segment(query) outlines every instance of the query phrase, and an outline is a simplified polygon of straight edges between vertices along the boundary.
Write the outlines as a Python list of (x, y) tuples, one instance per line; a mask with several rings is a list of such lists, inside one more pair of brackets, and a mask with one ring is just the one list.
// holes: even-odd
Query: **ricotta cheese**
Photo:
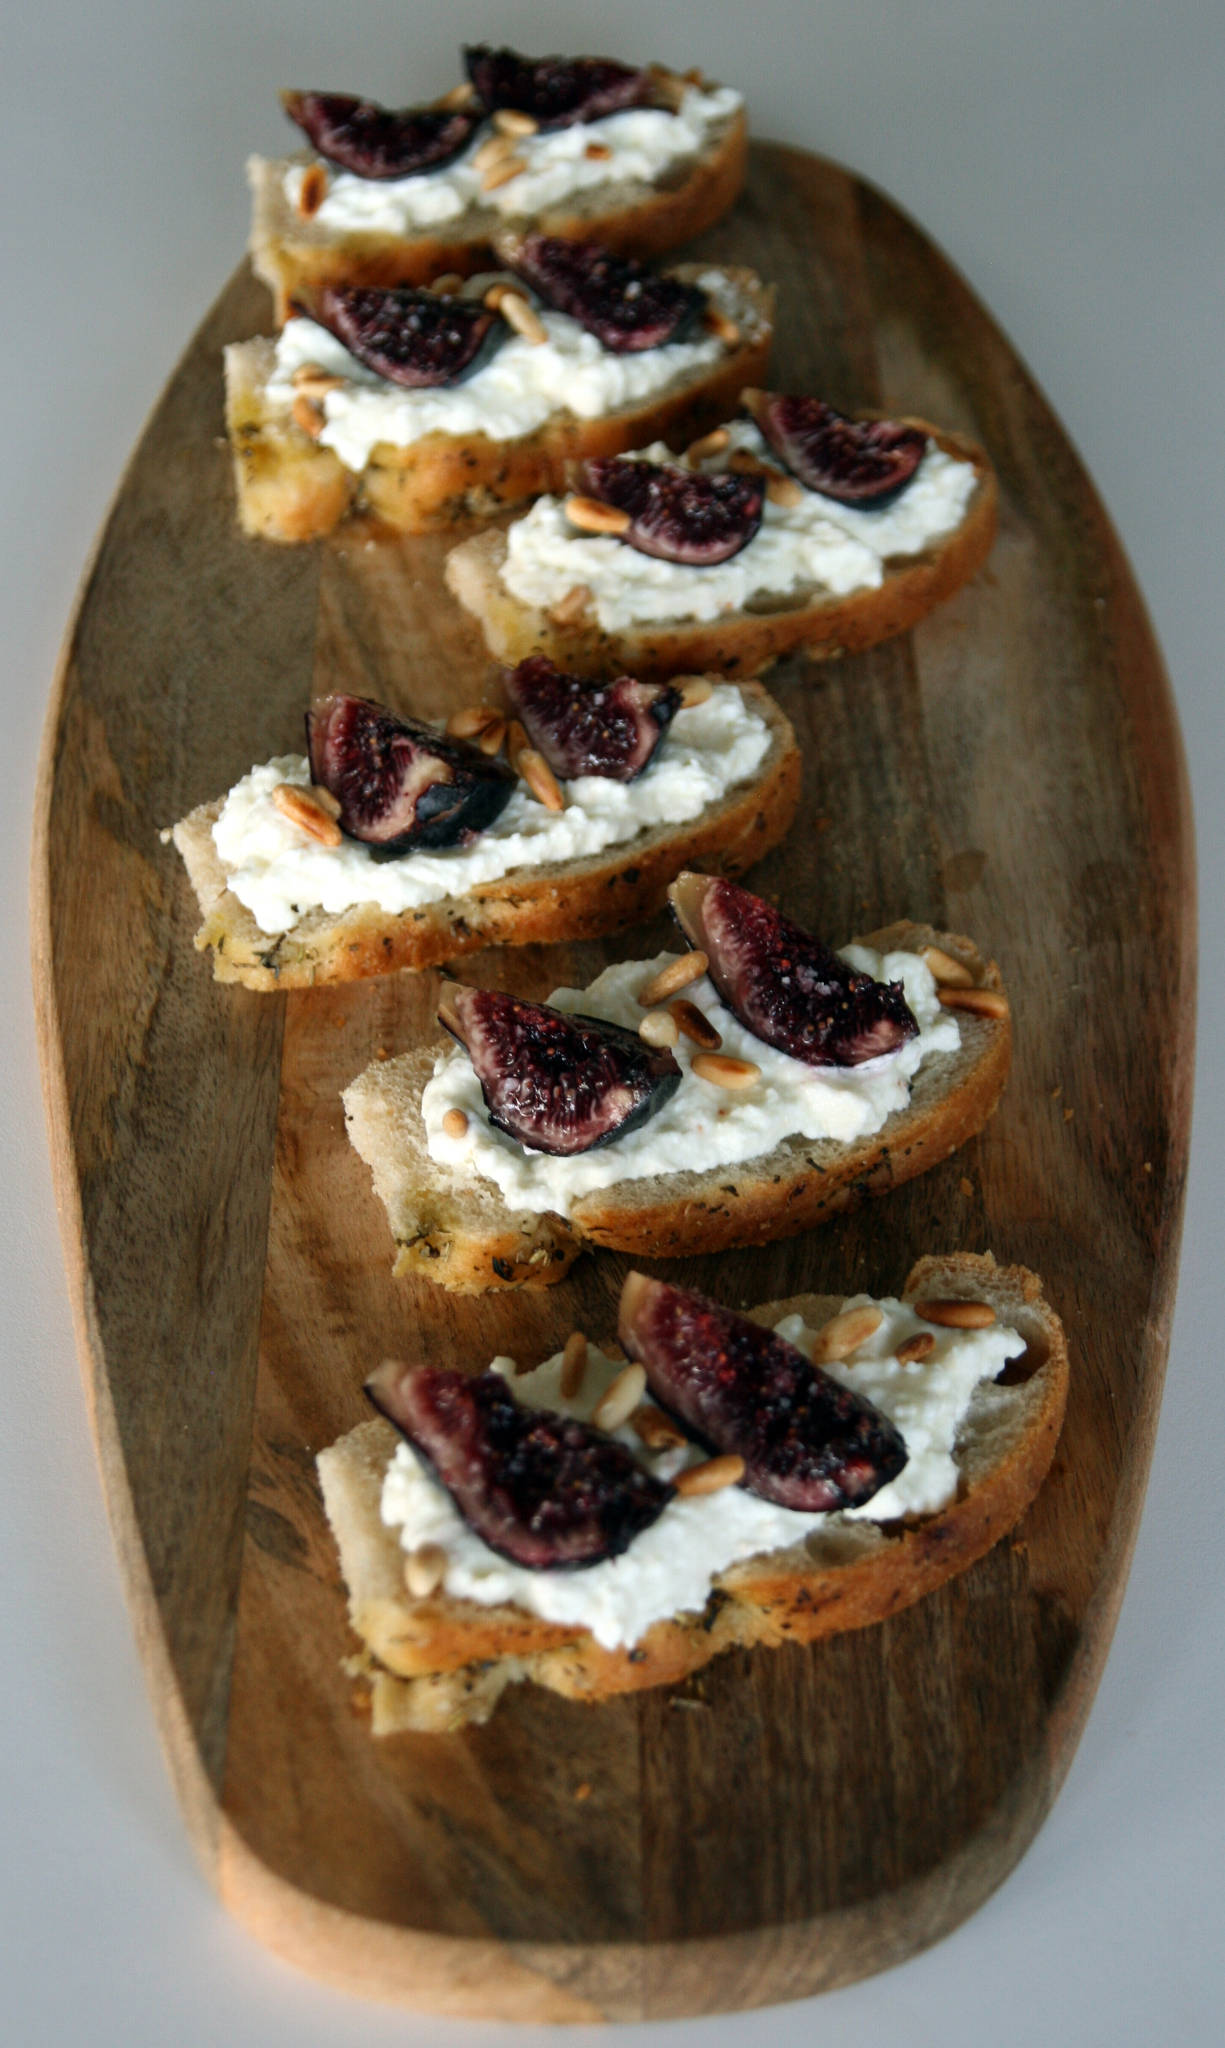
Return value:
[[(473, 159), (491, 131), (482, 125), (465, 151), (448, 165), (397, 180), (366, 179), (328, 164), (329, 191), (312, 217), (312, 225), (341, 237), (351, 233), (378, 233), (401, 237), (457, 219), (467, 211), (491, 211), (507, 219), (522, 218), (582, 198), (586, 203), (600, 188), (636, 184), (652, 186), (673, 167), (700, 154), (740, 108), (743, 96), (728, 87), (689, 87), (675, 112), (652, 108), (629, 109), (595, 121), (515, 139), (515, 153), (525, 168), (507, 183), (488, 191)], [(293, 164), (284, 168), (283, 189), (287, 203), (296, 213), (307, 165)], [(592, 142), (610, 153), (592, 158), (586, 152)]]
[[(920, 1030), (897, 1050), (854, 1068), (817, 1068), (772, 1048), (755, 1036), (723, 1005), (708, 978), (686, 991), (721, 1033), (725, 1053), (755, 1062), (761, 1079), (743, 1091), (727, 1092), (699, 1077), (691, 1067), (698, 1048), (683, 1036), (674, 1051), (683, 1078), (675, 1093), (645, 1124), (608, 1144), (568, 1158), (530, 1151), (491, 1124), (476, 1073), (462, 1047), (441, 1053), (421, 1099), (429, 1156), (467, 1182), (475, 1174), (495, 1183), (508, 1207), (568, 1216), (581, 1197), (622, 1182), (680, 1171), (699, 1173), (760, 1158), (789, 1136), (851, 1143), (872, 1134), (909, 1101), (911, 1079), (930, 1056), (956, 1050), (961, 1040), (956, 1018), (939, 1004), (935, 981), (924, 960), (910, 952), (879, 953), (853, 945), (841, 954), (855, 969), (884, 981), (901, 981)], [(643, 1015), (637, 992), (674, 955), (664, 954), (647, 961), (622, 963), (605, 971), (585, 990), (561, 988), (548, 999), (558, 1009), (598, 1016), (635, 1030)], [(468, 1121), (462, 1138), (451, 1137), (443, 1126), (448, 1109), (462, 1108)]]
[[(642, 624), (694, 620), (704, 622), (783, 598), (795, 603), (818, 591), (837, 596), (881, 586), (886, 562), (918, 554), (956, 529), (964, 517), (976, 483), (976, 469), (929, 442), (913, 479), (899, 498), (877, 510), (848, 507), (808, 489), (797, 506), (783, 506), (766, 499), (760, 530), (740, 552), (725, 562), (702, 567), (668, 562), (643, 554), (613, 536), (581, 534), (568, 524), (560, 498), (543, 496), (508, 529), (508, 553), (500, 575), (507, 590), (523, 603), (547, 610), (578, 583), (588, 586), (600, 628), (612, 633)], [(753, 421), (731, 423), (728, 448), (699, 466), (708, 474), (725, 470), (737, 450), (774, 463), (775, 459)], [(661, 442), (639, 452), (640, 458), (684, 466)]]
[(367, 902), (392, 915), (457, 895), (518, 870), (582, 858), (627, 841), (661, 824), (682, 825), (757, 772), (771, 744), (767, 725), (734, 685), (717, 685), (706, 702), (678, 712), (647, 770), (627, 785), (593, 776), (565, 782), (566, 809), (551, 812), (519, 783), (500, 817), (470, 845), (436, 851), (416, 850), (392, 861), (376, 862), (366, 846), (347, 838), (335, 849), (318, 844), (286, 818), (272, 800), (280, 783), (309, 785), (309, 764), (304, 756), (286, 755), (254, 768), (226, 795), (212, 835), (230, 889), (266, 933), (285, 933), (310, 909), (336, 914)]
[[(407, 1442), (398, 1443), (384, 1478), (381, 1515), (408, 1552), (426, 1542), (440, 1545), (447, 1555), (445, 1594), (490, 1606), (509, 1601), (550, 1622), (587, 1627), (605, 1649), (633, 1646), (658, 1619), (702, 1610), (714, 1578), (729, 1567), (761, 1554), (786, 1549), (854, 1524), (936, 1512), (954, 1498), (958, 1486), (953, 1446), (976, 1387), (1025, 1350), (1017, 1331), (999, 1324), (973, 1331), (936, 1328), (921, 1321), (907, 1304), (885, 1298), (882, 1325), (850, 1358), (823, 1369), (867, 1398), (899, 1428), (907, 1447), (908, 1462), (896, 1479), (859, 1508), (811, 1514), (777, 1506), (735, 1486), (707, 1496), (677, 1497), (623, 1555), (579, 1571), (531, 1571), (497, 1556), (466, 1524), (445, 1490)], [(511, 1359), (494, 1359), (493, 1368), (511, 1380), (517, 1400), (590, 1420), (601, 1395), (624, 1366), (591, 1347), (580, 1395), (565, 1400), (560, 1393), (561, 1353), (518, 1378)], [(652, 1455), (627, 1426), (615, 1433), (653, 1473), (667, 1480), (706, 1454), (691, 1446)], [(902, 1364), (895, 1355), (906, 1339), (921, 1332), (935, 1337), (934, 1349), (921, 1364)], [(777, 1326), (787, 1340), (807, 1350), (814, 1333), (795, 1315)], [(858, 1294), (846, 1306), (864, 1305), (870, 1297)]]

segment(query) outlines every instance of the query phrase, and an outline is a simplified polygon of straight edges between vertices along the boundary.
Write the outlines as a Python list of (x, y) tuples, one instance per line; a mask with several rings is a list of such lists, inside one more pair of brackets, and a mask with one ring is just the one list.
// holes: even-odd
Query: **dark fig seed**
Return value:
[(707, 952), (710, 976), (725, 1003), (748, 1029), (769, 1045), (813, 1066), (853, 1067), (892, 1051), (919, 1032), (900, 983), (881, 983), (851, 968), (834, 950), (746, 890), (721, 878), (685, 873), (668, 891), (678, 920), (689, 942)]
[(491, 1371), (474, 1377), (441, 1365), (405, 1366), (393, 1361), (379, 1368), (366, 1385), (367, 1395), (427, 1462), (471, 1529), (497, 1554), (526, 1569), (582, 1569), (623, 1553), (637, 1536), (656, 1521), (675, 1491), (642, 1468), (627, 1448), (593, 1427), (551, 1411), (519, 1405), (502, 1377)]
[(469, 988), (452, 982), (442, 984), (438, 1020), (465, 1046), (480, 1084), (492, 1123), (530, 1150), (567, 1156), (592, 1150), (637, 1128), (658, 1111), (680, 1085), (680, 1068), (668, 1049), (649, 1047), (636, 1033), (598, 1018), (572, 1015), (493, 991)]
[(505, 762), (482, 754), (477, 747), (396, 715), (372, 701), (336, 693), (314, 706), (305, 717), (312, 781), (329, 790), (342, 806), (338, 822), (345, 833), (367, 845), (374, 860), (388, 860), (415, 848), (434, 849), (467, 844), (496, 820), (514, 792), (516, 778)]
[(806, 487), (848, 505), (870, 508), (885, 506), (910, 483), (927, 447), (927, 437), (922, 431), (891, 420), (858, 421), (848, 418), (816, 398), (751, 391), (741, 395), (768, 444)]
[(455, 385), (482, 369), (510, 332), (501, 317), (478, 301), (472, 302), (407, 287), (328, 287), (323, 288), (304, 310), (339, 339), (358, 361), (390, 382), (412, 389)]
[(631, 525), (620, 538), (642, 553), (689, 566), (710, 566), (731, 559), (748, 544), (760, 528), (765, 488), (761, 478), (731, 473), (709, 474), (651, 462), (615, 457), (588, 461), (583, 467), (584, 490), (591, 496), (630, 514)]
[(639, 352), (689, 338), (700, 329), (707, 305), (706, 295), (698, 288), (592, 243), (582, 243), (541, 235), (530, 235), (519, 241), (507, 240), (498, 245), (503, 260), (553, 308), (577, 321), (613, 353)]
[(645, 683), (626, 675), (606, 684), (560, 672), (545, 656), (531, 656), (505, 678), (506, 697), (533, 744), (557, 775), (567, 779), (588, 775), (629, 783), (648, 767), (682, 699), (672, 685)]
[(509, 47), (468, 46), (462, 51), (468, 76), (487, 110), (510, 109), (532, 115), (541, 130), (563, 128), (579, 122), (591, 122), (629, 107), (646, 104), (655, 91), (650, 73), (603, 58), (564, 58), (556, 55), (530, 60)]
[(740, 1455), (746, 1464), (741, 1486), (760, 1497), (792, 1509), (818, 1513), (864, 1503), (901, 1472), (908, 1458), (900, 1432), (868, 1401), (842, 1386), (774, 1332), (697, 1294), (631, 1272), (623, 1285), (617, 1335), (628, 1356), (643, 1363), (652, 1396), (712, 1453)]
[(484, 117), (483, 111), (415, 107), (394, 111), (358, 97), (314, 92), (285, 92), (281, 100), (287, 114), (303, 130), (320, 156), (357, 176), (370, 180), (391, 180), (438, 168), (454, 160), (464, 149)]

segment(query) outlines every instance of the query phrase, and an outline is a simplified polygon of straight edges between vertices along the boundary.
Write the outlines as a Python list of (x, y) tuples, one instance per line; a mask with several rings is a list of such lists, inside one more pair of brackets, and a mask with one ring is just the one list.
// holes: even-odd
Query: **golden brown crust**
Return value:
[(995, 474), (983, 450), (964, 437), (914, 420), (945, 452), (974, 464), (978, 481), (965, 518), (951, 535), (918, 557), (887, 566), (882, 586), (838, 596), (820, 596), (793, 607), (735, 613), (722, 620), (653, 627), (640, 625), (619, 633), (604, 633), (591, 615), (565, 624), (514, 597), (500, 579), (508, 542), (502, 530), (480, 534), (458, 545), (447, 558), (446, 581), (460, 602), (479, 619), (491, 654), (511, 666), (533, 653), (542, 653), (572, 673), (595, 675), (631, 670), (645, 679), (663, 679), (675, 674), (712, 671), (739, 676), (758, 675), (783, 654), (802, 648), (810, 657), (824, 659), (860, 650), (910, 629), (973, 576), (989, 555), (996, 531), (998, 490)]
[[(379, 443), (361, 474), (348, 471), (332, 449), (322, 446), (285, 412), (268, 404), (265, 391), (275, 347), (266, 339), (234, 344), (225, 350), (227, 431), (231, 445), (240, 524), (249, 535), (284, 543), (306, 542), (331, 531), (350, 510), (365, 509), (399, 531), (425, 532), (495, 513), (545, 491), (563, 490), (570, 463), (614, 454), (660, 438), (685, 443), (733, 410), (742, 387), (764, 379), (771, 346), (774, 292), (746, 268), (722, 267), (746, 309), (745, 338), (716, 364), (693, 371), (650, 399), (590, 420), (560, 411), (527, 436), (504, 441), (485, 435), (429, 434), (403, 448)], [(704, 266), (682, 264), (676, 274), (692, 279)]]
[(747, 168), (747, 121), (742, 109), (732, 116), (704, 153), (686, 166), (675, 182), (650, 191), (640, 186), (611, 192), (602, 211), (580, 207), (550, 209), (523, 221), (490, 211), (468, 217), (468, 232), (447, 238), (425, 234), (409, 239), (373, 232), (350, 232), (340, 239), (317, 222), (302, 218), (286, 201), (282, 187), (286, 163), (253, 158), (247, 168), (254, 198), (251, 253), (254, 270), (272, 289), (278, 324), (288, 317), (292, 300), (329, 284), (422, 285), (450, 271), (466, 277), (488, 267), (494, 236), (524, 226), (564, 239), (595, 239), (614, 250), (642, 257), (658, 256), (685, 242), (722, 217), (741, 191)]
[[(485, 1610), (443, 1598), (413, 1603), (398, 1584), (385, 1605), (354, 1595), (355, 1582), (389, 1587), (400, 1562), (396, 1537), (380, 1525), (368, 1530), (377, 1569), (356, 1551), (335, 1511), (342, 1488), (324, 1481), (349, 1585), (353, 1625), (382, 1664), (381, 1731), (401, 1726), (443, 1726), (487, 1715), (504, 1683), (527, 1678), (573, 1698), (590, 1701), (679, 1680), (729, 1647), (804, 1642), (872, 1624), (901, 1610), (972, 1564), (1021, 1519), (1048, 1471), (1067, 1402), (1068, 1362), (1063, 1326), (1042, 1297), (1041, 1282), (1024, 1268), (998, 1267), (990, 1254), (921, 1258), (907, 1279), (904, 1295), (912, 1300), (928, 1293), (987, 1300), (1028, 1342), (1019, 1375), (1010, 1367), (1007, 1384), (980, 1388), (963, 1423), (955, 1452), (963, 1477), (958, 1497), (940, 1512), (905, 1524), (846, 1523), (820, 1539), (735, 1566), (716, 1578), (704, 1612), (659, 1621), (633, 1649), (603, 1650), (584, 1629), (563, 1630), (509, 1607)], [(793, 1312), (815, 1326), (841, 1306), (839, 1300), (803, 1297), (753, 1311), (769, 1327)], [(345, 1440), (325, 1460), (363, 1437), (372, 1470), (385, 1461), (396, 1438), (388, 1427), (375, 1424)], [(473, 1687), (466, 1671), (488, 1659), (508, 1660), (491, 1684)], [(446, 1672), (456, 1683), (434, 1694), (417, 1692), (423, 1674)]]
[(598, 935), (643, 920), (662, 908), (669, 883), (686, 864), (731, 875), (741, 873), (784, 836), (794, 816), (800, 785), (800, 755), (790, 723), (761, 686), (749, 682), (741, 692), (771, 728), (771, 747), (758, 774), (683, 828), (660, 826), (606, 852), (548, 869), (526, 869), (415, 911), (388, 916), (369, 903), (339, 915), (313, 911), (283, 936), (262, 933), (251, 914), (229, 890), (211, 838), (220, 800), (201, 806), (173, 828), (173, 838), (187, 866), (205, 920), (196, 937), (197, 949), (212, 951), (215, 977), (267, 992), (363, 978), (404, 968), (425, 968), (492, 944), (531, 944)]

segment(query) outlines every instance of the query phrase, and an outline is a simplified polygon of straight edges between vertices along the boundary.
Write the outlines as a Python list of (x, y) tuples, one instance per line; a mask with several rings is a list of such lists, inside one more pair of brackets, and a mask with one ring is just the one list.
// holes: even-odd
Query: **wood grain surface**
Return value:
[[(393, 1281), (387, 1224), (344, 1137), (338, 1091), (380, 1047), (402, 1051), (431, 1027), (432, 974), (283, 998), (218, 987), (191, 944), (197, 909), (161, 828), (297, 737), (311, 687), (354, 687), (429, 714), (470, 697), (486, 666), (476, 634), (440, 588), (444, 540), (389, 538), (354, 523), (317, 548), (276, 549), (238, 535), (221, 428), (220, 345), (267, 323), (266, 295), (240, 272), (192, 342), (131, 463), (85, 583), (47, 725), (35, 850), (35, 976), (66, 1256), (106, 1495), (169, 1757), (195, 1844), (227, 1903), (279, 1952), (350, 1989), (454, 2013), (552, 2020), (681, 2016), (799, 1997), (893, 1963), (954, 1927), (1003, 1879), (1039, 1826), (1066, 1770), (1105, 1657), (1137, 1527), (1167, 1347), (1187, 1150), (1194, 970), (1192, 853), (1184, 772), (1168, 687), (1128, 565), (1076, 456), (1008, 344), (930, 244), (883, 198), (829, 163), (761, 145), (744, 199), (697, 253), (752, 264), (780, 285), (776, 385), (936, 419), (983, 442), (1001, 474), (1001, 533), (987, 571), (912, 636), (834, 665), (784, 664), (771, 679), (806, 748), (804, 799), (791, 839), (754, 871), (756, 883), (833, 941), (904, 915), (969, 932), (999, 960), (1015, 999), (1015, 1071), (988, 1132), (942, 1168), (815, 1235), (664, 1271), (738, 1305), (805, 1291), (896, 1290), (919, 1252), (985, 1249), (1038, 1270), (1069, 1331), (1073, 1370), (1068, 1422), (1051, 1477), (1019, 1532), (961, 1578), (889, 1623), (809, 1648), (729, 1655), (681, 1687), (589, 1707), (517, 1687), (484, 1729), (375, 1742), (351, 1699), (344, 1597), (314, 1475), (315, 1452), (364, 1416), (361, 1377), (384, 1353), (544, 1356), (574, 1326), (610, 1333), (623, 1262), (590, 1256), (550, 1293), (456, 1300), (423, 1282)], [(528, 995), (587, 978), (619, 950), (612, 942), (477, 957), (471, 966)], [(653, 951), (663, 922), (627, 942)]]

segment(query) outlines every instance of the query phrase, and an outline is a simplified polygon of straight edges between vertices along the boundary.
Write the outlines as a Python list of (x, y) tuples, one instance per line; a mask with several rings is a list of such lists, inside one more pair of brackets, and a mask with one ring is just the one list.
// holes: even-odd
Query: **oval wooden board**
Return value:
[[(220, 345), (267, 322), (264, 294), (240, 273), (194, 338), (133, 459), (88, 575), (49, 719), (36, 845), (36, 973), (52, 1134), (81, 1346), (109, 1508), (170, 1759), (196, 1845), (228, 1904), (282, 1954), (349, 1988), (454, 2013), (556, 2020), (686, 2015), (798, 1997), (893, 1963), (957, 1925), (1008, 1872), (1042, 1821), (1068, 1764), (1107, 1650), (1140, 1510), (1168, 1339), (1188, 1132), (1193, 975), (1191, 839), (1180, 743), (1162, 667), (1125, 558), (1068, 443), (1008, 345), (943, 259), (881, 196), (828, 163), (762, 146), (744, 199), (702, 250), (755, 265), (781, 287), (776, 382), (947, 423), (986, 444), (1002, 478), (1002, 531), (987, 572), (911, 637), (827, 667), (784, 666), (773, 680), (807, 747), (803, 810), (787, 844), (755, 871), (757, 884), (835, 940), (906, 914), (970, 932), (999, 957), (1016, 998), (1016, 1069), (985, 1135), (942, 1169), (806, 1239), (667, 1270), (736, 1304), (809, 1290), (896, 1289), (923, 1249), (987, 1249), (1038, 1269), (1070, 1332), (1074, 1372), (1067, 1426), (1051, 1477), (1015, 1540), (891, 1623), (810, 1648), (728, 1656), (687, 1686), (589, 1708), (518, 1687), (482, 1730), (375, 1742), (351, 1701), (344, 1597), (314, 1478), (314, 1453), (364, 1416), (362, 1373), (387, 1352), (544, 1355), (573, 1327), (609, 1333), (622, 1262), (590, 1257), (555, 1291), (468, 1302), (392, 1277), (386, 1224), (344, 1136), (337, 1091), (381, 1047), (404, 1049), (430, 1028), (432, 975), (282, 999), (217, 988), (191, 944), (196, 906), (160, 828), (296, 738), (312, 686), (353, 686), (432, 714), (470, 696), (485, 667), (477, 637), (439, 588), (445, 543), (346, 530), (319, 548), (276, 550), (237, 534), (221, 428)], [(587, 978), (618, 949), (590, 943), (466, 962), (528, 994)]]

